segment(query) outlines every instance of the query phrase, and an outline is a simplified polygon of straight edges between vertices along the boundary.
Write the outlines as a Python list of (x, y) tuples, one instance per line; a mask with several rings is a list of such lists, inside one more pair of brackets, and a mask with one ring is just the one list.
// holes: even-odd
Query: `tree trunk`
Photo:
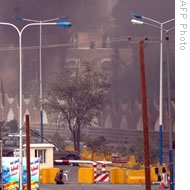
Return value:
[(76, 130), (73, 130), (72, 132), (73, 138), (74, 150), (77, 151), (77, 146), (76, 141), (77, 143), (77, 137)]
[(76, 141), (77, 149), (77, 150), (80, 154), (80, 124), (77, 129), (77, 143)]

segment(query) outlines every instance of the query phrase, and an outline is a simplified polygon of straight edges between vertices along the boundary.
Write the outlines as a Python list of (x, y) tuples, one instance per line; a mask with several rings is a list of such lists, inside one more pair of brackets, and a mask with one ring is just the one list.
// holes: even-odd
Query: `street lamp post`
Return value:
[[(167, 40), (169, 39), (168, 34), (171, 30), (175, 29), (175, 27), (168, 29), (167, 30), (163, 28), (163, 25), (170, 22), (175, 20), (176, 19), (172, 19), (167, 21), (163, 23), (158, 22), (154, 20), (145, 17), (139, 16), (141, 15), (132, 14), (133, 17), (138, 18), (144, 18), (153, 22), (160, 24), (160, 28), (159, 26), (148, 23), (143, 22), (138, 20), (132, 19), (131, 22), (135, 24), (143, 24), (151, 26), (160, 30), (161, 31), (160, 40), (160, 125), (159, 132), (160, 137), (159, 156), (160, 165), (162, 165), (162, 127), (163, 117), (162, 119), (163, 113), (162, 107), (163, 103), (163, 97), (162, 99), (163, 93), (163, 76), (162, 78), (163, 70), (163, 66), (162, 68), (163, 62), (163, 32), (164, 30), (167, 34)], [(173, 164), (173, 160), (172, 141), (172, 136), (171, 119), (170, 100), (170, 90), (169, 63), (168, 46), (167, 51), (167, 72), (168, 90), (168, 103), (169, 121), (169, 157), (170, 169), (170, 173), (171, 177), (170, 178), (170, 189), (173, 190), (174, 188), (174, 179)]]
[[(144, 24), (152, 26), (156, 28), (160, 29), (160, 92), (159, 113), (159, 162), (161, 166), (163, 163), (162, 146), (163, 148), (163, 137), (162, 133), (163, 127), (163, 30), (168, 31), (163, 28), (164, 25), (175, 20), (175, 18), (171, 19), (167, 21), (163, 22), (162, 23), (152, 19), (136, 14), (132, 14), (132, 18), (133, 17), (137, 19), (144, 19), (152, 22), (157, 24), (157, 25), (154, 25), (137, 20), (132, 19), (131, 21), (136, 24)], [(157, 26), (158, 24), (159, 26)]]
[[(171, 103), (170, 86), (170, 75), (169, 58), (169, 36), (166, 37), (167, 43), (167, 77), (168, 93), (168, 117), (169, 133), (169, 155), (170, 171), (170, 189), (173, 190), (174, 190), (174, 168), (173, 157), (172, 140), (172, 134), (171, 113)], [(168, 36), (168, 31), (167, 34)]]
[[(40, 28), (40, 39), (39, 56), (39, 64), (40, 80), (40, 92), (39, 90), (40, 94), (40, 128), (41, 134), (40, 132), (41, 139), (41, 143), (43, 143), (44, 139), (44, 133), (43, 116), (43, 107), (41, 102), (43, 98), (42, 77), (42, 26), (43, 25), (39, 24)], [(61, 16), (59, 17), (46, 20), (36, 20), (25, 18), (23, 18), (19, 16), (14, 16), (13, 18), (17, 20), (27, 21), (35, 23), (46, 23), (62, 19), (65, 19), (69, 17), (67, 16)]]
[(22, 170), (23, 162), (22, 157), (23, 159), (22, 150), (22, 124), (23, 120), (22, 111), (22, 37), (23, 31), (27, 28), (31, 26), (46, 25), (56, 25), (60, 27), (72, 26), (70, 22), (65, 22), (47, 23), (32, 23), (25, 25), (20, 31), (19, 28), (17, 26), (11, 23), (4, 22), (0, 22), (0, 25), (3, 25), (10, 26), (16, 29), (17, 32), (19, 37), (19, 67), (20, 65), (19, 74), (19, 109), (19, 138), (20, 142), (19, 142), (20, 160), (20, 165), (19, 169), (20, 173), (20, 190), (24, 189), (23, 188), (22, 185), (23, 181)]

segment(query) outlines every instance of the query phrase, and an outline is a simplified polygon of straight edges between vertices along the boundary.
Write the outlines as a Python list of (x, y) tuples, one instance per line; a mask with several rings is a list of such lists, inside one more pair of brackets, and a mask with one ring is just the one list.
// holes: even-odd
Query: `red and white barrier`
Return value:
[(112, 162), (110, 161), (96, 161), (96, 162), (88, 160), (54, 160), (54, 164), (58, 163), (67, 164), (76, 163), (81, 164), (79, 163), (83, 164), (81, 163), (86, 164), (104, 164), (109, 165), (107, 164), (112, 164)]
[(102, 164), (102, 173), (106, 173), (106, 164)]
[(94, 174), (94, 182), (109, 182), (109, 173), (103, 173), (101, 174)]
[(162, 179), (160, 184), (160, 188), (163, 189), (164, 189), (170, 186), (170, 177), (166, 174), (168, 173), (163, 173), (162, 175)]
[(94, 173), (94, 181), (95, 183), (100, 182), (109, 182), (109, 173), (106, 172), (106, 164), (105, 163), (101, 164), (101, 171), (98, 171), (97, 168), (97, 163), (93, 163)]
[(98, 164), (94, 163), (93, 164), (94, 173), (98, 172), (97, 171), (97, 165)]

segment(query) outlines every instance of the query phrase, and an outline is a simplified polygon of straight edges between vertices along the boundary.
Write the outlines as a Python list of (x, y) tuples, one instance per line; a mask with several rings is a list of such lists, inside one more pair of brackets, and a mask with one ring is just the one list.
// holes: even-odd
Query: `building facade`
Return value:
[[(116, 50), (110, 47), (110, 42), (108, 37), (104, 43), (101, 35), (98, 35), (86, 33), (78, 33), (77, 38), (71, 41), (72, 46), (64, 49), (65, 61), (65, 65), (74, 71), (82, 68), (82, 63), (86, 61), (92, 62), (94, 61), (100, 69), (107, 74), (113, 74), (114, 71), (113, 64), (114, 55)], [(142, 121), (141, 109), (141, 105), (138, 101), (134, 101), (131, 106), (131, 102), (123, 103), (118, 96), (117, 106), (107, 106), (100, 118), (96, 118), (99, 124), (95, 127), (108, 128), (112, 128), (130, 130), (143, 130)], [(3, 82), (1, 82), (0, 103), (0, 120), (5, 121), (10, 121), (14, 119), (19, 120), (19, 99), (18, 95), (14, 97), (9, 97), (3, 89)], [(25, 115), (28, 114), (30, 115), (30, 120), (31, 124), (40, 126), (40, 111), (39, 106), (35, 104), (35, 98), (31, 96), (28, 98), (23, 97), (23, 108), (22, 106), (23, 114), (23, 123), (25, 120)], [(118, 73), (120, 73), (127, 68), (128, 65), (133, 64), (133, 50), (130, 48), (117, 48), (117, 55), (122, 63), (122, 65), (118, 67)], [(159, 131), (159, 105), (154, 102), (153, 112), (149, 113), (150, 125), (150, 131)], [(44, 115), (43, 122), (46, 125), (56, 124), (56, 121), (51, 121), (48, 117), (44, 111), (43, 117)], [(175, 122), (174, 120), (175, 106), (173, 102), (171, 102), (172, 114), (172, 126), (173, 132)], [(57, 67), (58, 71), (60, 66), (55, 61), (53, 67)], [(167, 117), (167, 110), (163, 111), (166, 119)], [(168, 122), (165, 118), (164, 125), (168, 126)], [(166, 127), (163, 130), (168, 131), (168, 127)], [(49, 74), (50, 79), (52, 74)], [(167, 106), (167, 102), (165, 102), (166, 107)]]

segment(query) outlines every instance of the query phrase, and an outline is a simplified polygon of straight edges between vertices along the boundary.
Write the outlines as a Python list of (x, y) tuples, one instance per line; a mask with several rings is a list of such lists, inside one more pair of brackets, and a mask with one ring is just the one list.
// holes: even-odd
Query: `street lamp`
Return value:
[[(43, 107), (41, 102), (43, 97), (42, 80), (42, 52), (41, 54), (42, 50), (42, 26), (41, 24), (39, 25), (40, 27), (40, 40), (39, 57), (39, 64), (40, 68), (39, 66), (40, 74), (40, 124), (41, 136), (40, 134), (41, 138), (41, 143), (43, 143), (44, 135), (43, 128), (44, 130), (43, 123)], [(66, 19), (69, 17), (67, 16), (61, 16), (59, 17), (46, 20), (36, 20), (25, 18), (23, 18), (19, 16), (14, 16), (13, 18), (17, 20), (27, 21), (36, 23), (46, 23), (62, 19)], [(66, 25), (65, 27), (67, 27)]]
[(23, 180), (22, 171), (23, 162), (22, 159), (23, 158), (22, 151), (22, 124), (23, 120), (22, 111), (22, 37), (23, 31), (27, 28), (31, 26), (46, 25), (56, 25), (60, 27), (67, 27), (73, 25), (69, 22), (64, 22), (46, 23), (32, 23), (25, 25), (20, 31), (18, 27), (11, 23), (4, 22), (0, 22), (0, 25), (3, 25), (10, 26), (16, 29), (17, 32), (19, 37), (19, 67), (20, 65), (19, 74), (19, 93), (20, 97), (19, 98), (19, 133), (20, 140), (19, 144), (20, 158), (20, 168), (19, 166), (20, 174), (20, 190), (24, 189), (22, 187)]
[[(155, 25), (150, 23), (143, 22), (135, 19), (133, 19), (130, 21), (134, 24), (144, 24), (159, 29), (161, 33), (160, 34), (160, 125), (159, 132), (160, 140), (159, 138), (160, 143), (159, 150), (159, 157), (160, 165), (162, 165), (162, 131), (163, 115), (163, 111), (162, 107), (163, 103), (163, 97), (162, 99), (163, 93), (163, 32), (164, 30), (167, 34), (172, 30), (176, 28), (174, 27), (167, 29), (167, 30), (163, 28), (163, 25), (170, 22), (174, 21), (176, 19), (172, 19), (165, 22), (161, 23), (152, 19), (147, 18), (136, 14), (132, 14), (132, 16), (138, 19), (144, 18), (145, 19), (153, 22), (160, 25), (160, 26)], [(171, 117), (170, 102), (170, 88), (169, 69), (169, 63), (168, 58), (169, 60), (168, 50), (167, 51), (167, 72), (168, 90), (168, 96), (169, 122), (169, 157), (170, 169), (170, 173), (171, 177), (170, 178), (171, 180), (170, 185), (170, 189), (173, 190), (174, 188), (174, 183), (173, 164), (173, 160), (172, 141), (172, 133), (170, 117)], [(169, 38), (170, 37), (165, 38), (168, 40)]]
[[(132, 18), (133, 17), (137, 19), (144, 19), (152, 22), (158, 24), (156, 25), (155, 25), (148, 23), (143, 22), (138, 20), (132, 19), (131, 22), (135, 24), (145, 24), (159, 29), (160, 31), (160, 94), (159, 111), (159, 146), (159, 162), (161, 166), (163, 162), (162, 150), (163, 144), (162, 130), (163, 126), (163, 31), (169, 31), (163, 28), (164, 24), (166, 24), (175, 20), (175, 18), (169, 20), (161, 23), (162, 22), (159, 22), (150, 18), (145, 17), (137, 14), (132, 14)], [(157, 26), (158, 25), (160, 26)]]

